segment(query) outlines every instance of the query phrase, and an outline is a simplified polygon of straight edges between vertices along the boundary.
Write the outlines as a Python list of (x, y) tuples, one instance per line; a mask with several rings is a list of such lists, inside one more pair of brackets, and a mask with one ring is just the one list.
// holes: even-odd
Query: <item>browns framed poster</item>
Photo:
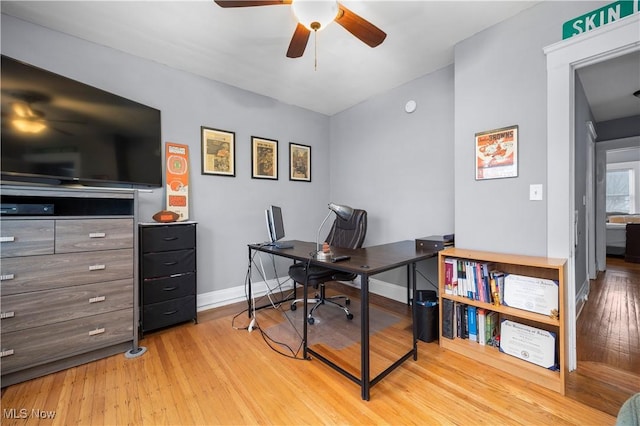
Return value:
[(171, 142), (166, 142), (165, 147), (166, 169), (166, 209), (174, 212), (179, 215), (178, 221), (186, 221), (189, 217), (189, 204), (188, 200), (189, 190), (189, 165), (188, 146)]
[(518, 176), (518, 125), (507, 127), (479, 133), (475, 133), (475, 176), (476, 180), (516, 177)]

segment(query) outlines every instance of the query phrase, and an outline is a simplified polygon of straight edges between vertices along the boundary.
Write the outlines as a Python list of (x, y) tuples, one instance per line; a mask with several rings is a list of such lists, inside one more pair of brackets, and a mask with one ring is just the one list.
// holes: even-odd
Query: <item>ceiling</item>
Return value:
[(633, 96), (634, 91), (640, 90), (640, 50), (625, 55), (579, 69), (577, 72), (585, 90), (585, 94), (596, 122), (600, 122), (625, 117), (640, 115), (640, 98)]
[(289, 5), (236, 8), (221, 8), (211, 0), (203, 1), (1, 1), (2, 13), (83, 39), (273, 98), (283, 102), (329, 115), (339, 112), (371, 97), (453, 63), (453, 45), (534, 5), (538, 1), (340, 1), (343, 5), (386, 32), (387, 39), (376, 48), (371, 48), (334, 23), (317, 33), (317, 68), (314, 67), (314, 38), (312, 33), (304, 55), (296, 59), (287, 58), (285, 54), (297, 23)]
[[(327, 115), (332, 115), (367, 99), (453, 63), (455, 44), (540, 2), (538, 1), (418, 1), (344, 0), (341, 4), (388, 33), (385, 42), (371, 49), (334, 22), (318, 33), (315, 47), (313, 33), (302, 58), (293, 59), (285, 57), (296, 23), (290, 5), (236, 8), (221, 8), (211, 0), (189, 1), (1, 1), (2, 13), (147, 59)], [(635, 103), (636, 98), (620, 100), (639, 88), (638, 57), (615, 64), (616, 78), (606, 78), (606, 86), (602, 84), (603, 78), (613, 72), (605, 65), (594, 65), (581, 71), (581, 78), (597, 121), (639, 114), (640, 102)]]

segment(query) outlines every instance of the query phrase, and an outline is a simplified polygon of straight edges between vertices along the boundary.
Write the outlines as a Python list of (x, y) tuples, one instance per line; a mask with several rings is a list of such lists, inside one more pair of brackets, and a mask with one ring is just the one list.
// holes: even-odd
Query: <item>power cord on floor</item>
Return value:
[[(281, 302), (288, 299), (294, 294), (295, 288), (287, 295), (283, 295), (283, 285), (289, 281), (289, 279), (281, 283), (278, 277), (275, 261), (275, 256), (271, 255), (272, 264), (276, 281), (276, 286), (271, 288), (267, 279), (265, 270), (261, 256), (258, 257), (259, 265), (258, 272), (267, 288), (267, 293), (256, 300), (253, 285), (251, 288), (251, 294), (249, 294), (248, 285), (252, 269), (252, 265), (255, 264), (255, 257), (259, 252), (256, 251), (250, 259), (245, 276), (245, 296), (248, 302), (251, 297), (252, 313), (250, 323), (245, 327), (240, 327), (236, 325), (236, 321), (239, 316), (248, 312), (248, 308), (243, 310), (232, 317), (232, 328), (235, 330), (246, 330), (250, 332), (258, 330), (268, 347), (280, 355), (293, 359), (305, 359), (300, 356), (300, 351), (303, 346), (303, 340), (301, 335), (294, 325), (292, 321), (285, 312)], [(300, 339), (300, 343), (295, 350), (289, 344), (275, 340), (264, 330), (259, 325), (256, 313), (256, 307), (259, 302), (267, 298), (273, 309), (278, 310), (287, 320)], [(274, 301), (272, 296), (276, 291), (280, 293), (282, 301)], [(279, 349), (285, 349), (286, 353)]]

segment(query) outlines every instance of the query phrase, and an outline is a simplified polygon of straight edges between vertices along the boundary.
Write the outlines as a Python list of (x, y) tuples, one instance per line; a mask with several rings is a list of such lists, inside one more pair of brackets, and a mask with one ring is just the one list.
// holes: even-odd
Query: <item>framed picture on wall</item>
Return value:
[(475, 176), (476, 180), (516, 177), (518, 176), (518, 125), (477, 133), (475, 135)]
[(201, 135), (202, 165), (201, 174), (219, 175), (235, 177), (235, 133), (228, 131), (210, 128), (201, 126)]
[(298, 144), (290, 142), (289, 147), (289, 152), (290, 180), (295, 181), (302, 181), (311, 182), (311, 148), (310, 146)]
[(252, 136), (252, 178), (261, 179), (278, 179), (278, 141), (269, 139)]

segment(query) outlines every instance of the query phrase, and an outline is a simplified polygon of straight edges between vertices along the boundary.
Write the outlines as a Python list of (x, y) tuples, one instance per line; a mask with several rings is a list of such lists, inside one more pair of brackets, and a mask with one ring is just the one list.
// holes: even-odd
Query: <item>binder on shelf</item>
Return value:
[(454, 336), (454, 302), (449, 299), (443, 299), (442, 302), (442, 336), (453, 340)]

